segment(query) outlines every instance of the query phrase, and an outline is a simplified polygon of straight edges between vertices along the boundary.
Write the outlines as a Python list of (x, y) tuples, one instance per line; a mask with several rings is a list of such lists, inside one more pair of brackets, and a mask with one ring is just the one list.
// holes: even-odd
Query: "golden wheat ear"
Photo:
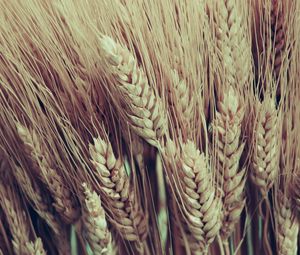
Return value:
[(227, 93), (226, 91), (218, 103), (218, 109), (213, 125), (214, 160), (214, 166), (217, 172), (216, 176), (220, 187), (223, 191), (222, 195), (223, 205), (223, 220), (221, 230), (222, 239), (225, 240), (230, 236), (234, 229), (235, 225), (238, 221), (245, 204), (245, 198), (244, 189), (246, 181), (245, 172), (247, 170), (240, 168), (240, 160), (244, 147), (244, 143), (241, 142), (241, 123), (244, 117), (244, 106), (240, 99), (239, 101), (238, 95), (234, 88), (230, 87)]
[(297, 254), (298, 245), (299, 222), (296, 216), (293, 212), (293, 204), (292, 199), (287, 197), (281, 190), (278, 190), (276, 200), (275, 200), (277, 204), (275, 210), (276, 234), (277, 251), (279, 255), (283, 255), (290, 254), (292, 255)]
[(95, 173), (99, 182), (98, 190), (102, 200), (108, 210), (106, 211), (111, 215), (108, 219), (118, 232), (119, 232), (120, 236), (126, 240), (134, 242), (135, 245), (139, 252), (143, 253), (144, 243), (148, 233), (148, 217), (144, 213), (137, 198), (134, 188), (130, 184), (130, 180), (125, 169), (125, 166), (121, 158), (117, 159), (114, 154), (111, 144), (100, 138), (94, 139), (94, 144), (90, 144), (90, 153), (95, 170)]
[(107, 224), (105, 212), (101, 204), (100, 198), (95, 191), (91, 191), (88, 187), (86, 183), (83, 183), (82, 185), (84, 196), (84, 211), (82, 219), (83, 223), (84, 232), (87, 240), (94, 254), (112, 254), (113, 249), (112, 244), (112, 236), (109, 229)]
[(300, 212), (300, 173), (296, 173), (298, 174), (294, 177), (293, 184), (293, 189), (292, 187), (293, 192), (292, 193), (296, 207), (296, 208), (299, 214)]
[(121, 110), (125, 113), (127, 120), (136, 134), (142, 137), (151, 145), (158, 147), (162, 137), (167, 130), (167, 115), (162, 100), (159, 96), (149, 84), (147, 77), (142, 68), (138, 64), (135, 58), (128, 49), (115, 42), (113, 39), (107, 36), (103, 36), (100, 40), (100, 46), (104, 53), (105, 59), (107, 60), (108, 66), (113, 77), (112, 82), (115, 83), (115, 91), (114, 95), (117, 95), (122, 103), (127, 106)]
[(219, 232), (221, 225), (221, 202), (217, 193), (209, 166), (208, 158), (205, 154), (200, 152), (192, 141), (187, 141), (187, 143), (181, 144), (181, 150), (177, 151), (173, 149), (177, 146), (171, 140), (167, 142), (166, 154), (165, 160), (171, 160), (166, 164), (172, 168), (174, 175), (177, 171), (179, 179), (177, 184), (179, 188), (174, 191), (174, 195), (178, 197), (178, 203), (177, 204), (182, 214), (180, 219), (187, 236), (193, 244), (191, 248), (201, 249), (207, 252), (209, 246), (213, 241)]
[(47, 186), (55, 202), (53, 204), (57, 211), (61, 216), (64, 221), (68, 224), (74, 222), (79, 218), (80, 214), (80, 208), (76, 198), (72, 194), (68, 188), (63, 178), (53, 166), (53, 161), (51, 160), (51, 156), (48, 151), (43, 144), (37, 133), (33, 129), (31, 130), (19, 123), (17, 123), (17, 130), (20, 137), (23, 143), (26, 155), (33, 164), (34, 167), (43, 183)]
[(277, 177), (279, 168), (279, 130), (280, 120), (279, 111), (276, 109), (274, 99), (267, 96), (262, 103), (255, 104), (257, 117), (254, 129), (253, 144), (254, 142), (254, 151), (252, 157), (252, 165), (250, 173), (250, 177), (253, 182), (258, 188), (264, 198), (271, 187), (272, 187)]
[(42, 191), (39, 186), (28, 174), (25, 170), (18, 166), (15, 166), (14, 171), (14, 175), (17, 181), (17, 182), (24, 194), (24, 195), (41, 218), (43, 218), (55, 233), (58, 234), (60, 233), (60, 228), (61, 222), (60, 224), (59, 219), (54, 216), (52, 212), (51, 207), (48, 203), (45, 202), (45, 199)]
[(40, 255), (45, 255), (47, 254), (43, 247), (42, 240), (39, 238), (38, 238), (33, 242), (27, 242), (26, 245), (26, 253), (23, 254)]
[[(216, 46), (217, 50), (216, 54), (220, 56), (220, 60), (225, 69), (225, 75), (224, 79), (226, 84), (234, 86), (237, 85), (244, 88), (247, 83), (249, 83), (249, 79), (252, 71), (251, 68), (251, 48), (247, 32), (247, 18), (242, 11), (241, 4), (236, 0), (213, 0), (213, 6), (209, 6), (213, 9), (214, 23), (216, 38)], [(247, 3), (243, 6), (246, 7)]]

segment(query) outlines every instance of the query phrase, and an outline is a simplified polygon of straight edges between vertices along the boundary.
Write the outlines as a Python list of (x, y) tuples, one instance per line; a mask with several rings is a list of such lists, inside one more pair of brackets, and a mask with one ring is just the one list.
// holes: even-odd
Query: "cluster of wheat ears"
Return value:
[(67, 255), (110, 254), (176, 254), (257, 255), (264, 254), (297, 255), (300, 203), (300, 106), (300, 15), (300, 0), (50, 0), (0, 0), (0, 254), (32, 255), (55, 254)]

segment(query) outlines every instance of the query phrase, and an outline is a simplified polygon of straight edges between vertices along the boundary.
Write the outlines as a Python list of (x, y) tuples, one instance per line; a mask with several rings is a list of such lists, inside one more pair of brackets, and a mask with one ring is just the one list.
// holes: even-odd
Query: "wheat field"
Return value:
[(96, 255), (100, 254), (115, 255), (194, 255), (299, 255), (300, 169), (300, 5), (300, 0), (29, 0), (0, 0), (0, 255)]

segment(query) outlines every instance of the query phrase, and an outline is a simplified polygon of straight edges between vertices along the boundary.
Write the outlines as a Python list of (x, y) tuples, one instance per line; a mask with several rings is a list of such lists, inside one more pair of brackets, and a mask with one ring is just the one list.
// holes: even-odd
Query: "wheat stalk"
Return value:
[(239, 164), (244, 145), (241, 141), (241, 125), (244, 115), (244, 107), (235, 90), (231, 86), (228, 92), (225, 92), (222, 99), (218, 103), (218, 110), (216, 113), (216, 117), (213, 123), (214, 153), (214, 165), (217, 171), (217, 177), (220, 188), (223, 190), (222, 198), (223, 202), (223, 220), (221, 229), (221, 233), (223, 240), (227, 239), (233, 231), (235, 225), (238, 221), (245, 204), (244, 193), (244, 189), (246, 180), (245, 175), (245, 169), (241, 170)]
[(122, 237), (126, 240), (135, 242), (138, 249), (143, 248), (142, 244), (147, 235), (148, 227), (147, 217), (144, 214), (137, 200), (135, 192), (130, 185), (130, 181), (125, 169), (125, 167), (121, 159), (116, 159), (110, 143), (98, 138), (94, 140), (94, 145), (90, 144), (90, 153), (94, 167), (96, 171), (96, 175), (99, 180), (99, 191), (103, 202), (111, 213), (109, 220), (119, 232)]
[(299, 229), (299, 223), (296, 216), (293, 212), (293, 203), (292, 199), (287, 197), (282, 191), (278, 190), (277, 195), (277, 205), (275, 209), (275, 218), (277, 230), (276, 232), (277, 252), (278, 255), (284, 255), (288, 254), (292, 255), (296, 255), (298, 246), (297, 240)]
[(261, 104), (259, 101), (255, 104), (257, 117), (254, 129), (254, 138), (253, 136), (254, 149), (252, 157), (252, 165), (250, 173), (250, 177), (253, 182), (258, 188), (263, 196), (266, 196), (268, 191), (272, 186), (277, 176), (279, 168), (279, 124), (280, 117), (278, 111), (275, 107), (275, 102), (270, 96), (266, 96)]
[(212, 173), (209, 168), (208, 160), (206, 155), (198, 150), (192, 141), (188, 140), (187, 143), (181, 144), (181, 148), (180, 152), (176, 151), (176, 145), (170, 139), (167, 143), (165, 150), (165, 161), (167, 161), (169, 166), (172, 168), (172, 159), (176, 162), (173, 166), (174, 170), (178, 172), (178, 184), (180, 188), (176, 191), (176, 195), (182, 198), (178, 204), (183, 216), (181, 219), (184, 227), (187, 231), (187, 236), (190, 236), (190, 239), (196, 241), (197, 244), (193, 246), (203, 250), (204, 254), (207, 251), (209, 246), (213, 241), (219, 232), (221, 225), (221, 203), (218, 197), (212, 178)]
[(88, 241), (95, 255), (102, 254), (112, 254), (112, 237), (108, 227), (106, 219), (105, 212), (101, 204), (100, 198), (95, 191), (91, 191), (88, 187), (86, 183), (82, 184), (85, 199), (84, 203), (84, 207), (83, 224)]
[(142, 68), (138, 64), (134, 57), (127, 48), (123, 47), (108, 36), (103, 36), (100, 40), (100, 46), (104, 53), (105, 58), (109, 64), (110, 70), (117, 83), (116, 86), (121, 101), (127, 105), (124, 110), (129, 123), (134, 131), (151, 145), (158, 147), (161, 139), (167, 130), (167, 123), (166, 114), (162, 100), (155, 92), (153, 88), (149, 85), (147, 77)]
[(46, 255), (46, 253), (43, 247), (42, 240), (39, 238), (38, 238), (33, 242), (27, 242), (26, 245), (26, 255)]
[(72, 196), (71, 191), (67, 188), (63, 179), (53, 167), (50, 156), (47, 152), (39, 138), (37, 133), (33, 130), (31, 130), (17, 122), (17, 130), (20, 137), (23, 142), (25, 149), (25, 151), (29, 157), (33, 162), (35, 167), (40, 171), (39, 173), (42, 181), (46, 184), (51, 194), (54, 199), (54, 206), (66, 223), (71, 223), (77, 220), (80, 214), (80, 209), (76, 199)]

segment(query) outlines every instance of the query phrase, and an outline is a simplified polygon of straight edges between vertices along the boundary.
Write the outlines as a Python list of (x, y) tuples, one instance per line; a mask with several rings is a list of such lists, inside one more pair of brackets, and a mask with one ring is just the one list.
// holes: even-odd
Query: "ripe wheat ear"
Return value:
[(176, 151), (175, 143), (170, 140), (167, 142), (167, 146), (165, 149), (165, 161), (175, 176), (177, 173), (179, 179), (177, 184), (179, 189), (174, 191), (174, 196), (182, 197), (178, 201), (177, 205), (182, 213), (181, 222), (193, 250), (203, 250), (204, 253), (208, 251), (208, 247), (213, 241), (219, 232), (221, 225), (221, 203), (212, 179), (212, 173), (209, 168), (208, 160), (206, 155), (198, 150), (192, 141), (182, 144), (180, 149)]
[(90, 153), (97, 178), (99, 182), (98, 188), (97, 188), (103, 203), (107, 209), (107, 213), (109, 213), (108, 219), (110, 222), (124, 239), (135, 243), (138, 252), (143, 253), (144, 247), (144, 242), (148, 233), (148, 218), (143, 211), (137, 199), (136, 194), (133, 188), (130, 184), (130, 180), (126, 172), (124, 163), (121, 158), (117, 159), (114, 154), (111, 144), (100, 138), (94, 139), (94, 144), (90, 144)]
[(54, 206), (66, 223), (71, 223), (75, 221), (79, 218), (80, 214), (80, 208), (75, 197), (71, 195), (71, 191), (67, 188), (65, 183), (63, 179), (57, 171), (52, 167), (52, 163), (51, 158), (44, 146), (40, 140), (37, 133), (33, 130), (31, 130), (24, 126), (19, 123), (17, 125), (17, 130), (20, 137), (23, 142), (25, 151), (27, 154), (27, 156), (34, 165), (39, 174), (41, 179), (48, 188), (51, 194), (55, 201)]
[(287, 197), (287, 194), (284, 194), (280, 189), (277, 192), (277, 200), (276, 198), (277, 205), (275, 209), (276, 234), (276, 238), (278, 253), (280, 255), (293, 254), (297, 254), (297, 250), (298, 246), (297, 241), (299, 230), (299, 223), (297, 218), (293, 211), (293, 204), (292, 199)]
[(241, 123), (244, 117), (244, 106), (233, 87), (230, 87), (228, 92), (224, 93), (222, 98), (218, 103), (218, 110), (216, 113), (216, 117), (213, 123), (214, 155), (214, 166), (217, 172), (216, 176), (220, 187), (223, 191), (222, 199), (223, 201), (223, 220), (221, 230), (222, 239), (225, 240), (230, 236), (234, 229), (235, 225), (238, 221), (245, 204), (245, 198), (244, 189), (246, 180), (245, 173), (245, 169), (240, 169), (240, 159), (245, 145), (241, 141)]
[(162, 99), (155, 92), (153, 88), (149, 85), (147, 77), (142, 68), (138, 64), (136, 60), (129, 50), (117, 43), (111, 38), (107, 36), (103, 36), (100, 40), (100, 45), (108, 64), (113, 77), (116, 83), (116, 95), (118, 95), (122, 103), (126, 105), (124, 110), (126, 117), (135, 133), (145, 139), (148, 143), (154, 146), (159, 147), (161, 139), (167, 130), (167, 118)]
[(95, 191), (92, 192), (88, 187), (86, 183), (83, 183), (82, 186), (84, 194), (85, 199), (84, 200), (84, 207), (83, 224), (87, 239), (92, 249), (94, 254), (108, 254), (108, 255), (113, 253), (112, 240), (112, 236), (108, 228), (108, 224), (107, 224), (105, 212), (101, 204), (100, 198)]
[(279, 124), (280, 118), (278, 110), (276, 110), (274, 99), (267, 96), (262, 103), (258, 102), (255, 107), (255, 113), (257, 114), (257, 118), (254, 129), (254, 134), (253, 138), (254, 146), (254, 151), (252, 157), (252, 168), (250, 172), (250, 177), (254, 184), (257, 186), (263, 197), (265, 197), (270, 188), (272, 187), (277, 176), (279, 168)]

